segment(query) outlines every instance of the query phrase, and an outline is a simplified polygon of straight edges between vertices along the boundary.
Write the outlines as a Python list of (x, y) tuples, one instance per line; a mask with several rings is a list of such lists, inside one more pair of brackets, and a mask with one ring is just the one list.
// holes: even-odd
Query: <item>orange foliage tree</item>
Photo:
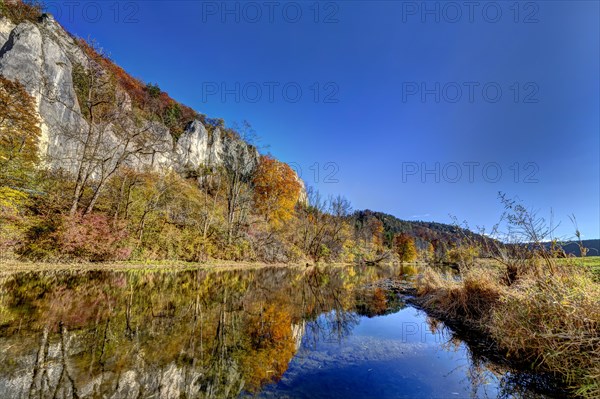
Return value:
[(374, 246), (378, 249), (382, 248), (384, 243), (383, 239), (384, 225), (379, 219), (375, 218), (370, 218), (368, 222), (368, 227), (371, 233), (372, 237), (372, 242)]
[(269, 156), (262, 156), (253, 178), (254, 190), (254, 198), (255, 206), (258, 212), (263, 215), (268, 222), (275, 227), (279, 226), (284, 222), (289, 220), (293, 215), (294, 209), (299, 199), (301, 186), (294, 172), (287, 164), (280, 162)]
[(417, 259), (417, 252), (414, 240), (412, 237), (407, 234), (402, 233), (394, 236), (394, 249), (399, 258), (401, 262), (411, 262)]
[(278, 381), (287, 369), (290, 362), (296, 352), (294, 337), (292, 330), (292, 319), (288, 311), (271, 304), (256, 315), (251, 316), (248, 320), (246, 326), (246, 334), (249, 339), (250, 346), (241, 360), (242, 370), (245, 381), (245, 388), (249, 391), (255, 393), (266, 383)]

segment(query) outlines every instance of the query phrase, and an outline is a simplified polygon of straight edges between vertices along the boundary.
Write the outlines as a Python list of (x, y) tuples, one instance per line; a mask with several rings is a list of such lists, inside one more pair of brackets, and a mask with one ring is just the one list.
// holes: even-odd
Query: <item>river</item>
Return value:
[(405, 296), (383, 283), (391, 281), (411, 281), (418, 272), (416, 268), (349, 266), (345, 267), (265, 268), (218, 271), (212, 270), (51, 271), (19, 273), (3, 276), (0, 281), (0, 396), (8, 398), (215, 398), (238, 397), (287, 398), (487, 398), (506, 397), (546, 398), (528, 375), (495, 363), (440, 322), (410, 304)]

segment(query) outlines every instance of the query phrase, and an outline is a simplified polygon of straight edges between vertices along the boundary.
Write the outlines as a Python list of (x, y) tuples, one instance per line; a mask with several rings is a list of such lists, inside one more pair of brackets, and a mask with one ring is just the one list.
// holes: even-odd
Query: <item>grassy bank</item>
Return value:
[[(596, 282), (600, 282), (600, 256), (589, 256), (585, 257), (554, 258), (551, 260), (560, 266), (571, 267), (581, 267), (591, 274)], [(503, 264), (494, 259), (486, 258), (484, 259), (477, 259), (477, 264), (484, 266), (494, 266), (498, 268), (502, 267)]]
[(574, 264), (589, 269), (593, 276), (596, 282), (600, 282), (600, 256), (588, 256), (584, 258), (567, 258), (557, 259), (557, 263), (561, 265), (569, 266)]
[(460, 279), (429, 268), (417, 282), (417, 301), (430, 313), (444, 320), (460, 323), (483, 334), (494, 342), (500, 352), (514, 362), (540, 372), (552, 375), (569, 387), (574, 395), (589, 398), (600, 398), (600, 284), (594, 280), (590, 267), (573, 262), (551, 260), (552, 267), (541, 264), (539, 259), (532, 259), (529, 268), (523, 267), (517, 279), (509, 284), (506, 279), (505, 270), (499, 266), (478, 264), (466, 270), (462, 270)]

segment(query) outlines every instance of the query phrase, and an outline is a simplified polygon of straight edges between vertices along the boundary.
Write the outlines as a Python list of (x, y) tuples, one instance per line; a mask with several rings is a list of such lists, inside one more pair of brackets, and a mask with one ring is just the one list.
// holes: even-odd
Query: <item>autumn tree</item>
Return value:
[(236, 141), (225, 154), (224, 162), (224, 166), (220, 168), (221, 176), (224, 180), (225, 199), (227, 204), (227, 244), (231, 244), (236, 239), (240, 236), (241, 229), (246, 222), (252, 203), (253, 194), (250, 185), (252, 181), (252, 174), (256, 166), (255, 158), (248, 153), (248, 144), (257, 138), (256, 132), (248, 122), (244, 121), (241, 127), (236, 127), (237, 130), (223, 128), (224, 124), (221, 119), (217, 127), (213, 127), (212, 134), (220, 134), (224, 135), (233, 131), (241, 141)]
[(403, 233), (397, 234), (394, 238), (394, 250), (398, 256), (401, 262), (413, 262), (417, 257), (417, 252), (414, 240), (410, 235)]
[(376, 249), (380, 250), (383, 246), (384, 242), (383, 241), (384, 226), (382, 221), (374, 217), (368, 219), (367, 227), (371, 237), (370, 237), (372, 242)]
[(366, 259), (368, 260), (379, 259), (389, 253), (387, 250), (386, 241), (387, 233), (385, 227), (381, 219), (376, 216), (373, 212), (367, 210), (362, 212), (357, 212), (354, 217), (354, 235), (356, 246), (355, 255), (360, 259)]
[(481, 254), (481, 250), (480, 246), (472, 242), (463, 242), (458, 245), (451, 248), (447, 251), (446, 256), (449, 262), (453, 263), (457, 265), (461, 271), (466, 271), (466, 270), (475, 266), (475, 262), (480, 255)]
[(341, 196), (331, 197), (324, 199), (317, 190), (309, 187), (307, 191), (308, 203), (299, 205), (298, 210), (299, 223), (298, 233), (299, 247), (315, 261), (332, 258), (340, 254), (346, 242), (350, 237), (350, 227), (348, 220), (351, 210), (350, 202), (345, 198)]
[(263, 215), (270, 224), (276, 227), (287, 221), (293, 216), (295, 207), (299, 198), (301, 187), (293, 171), (287, 164), (280, 162), (269, 156), (264, 156), (260, 158), (259, 164), (253, 176), (254, 194), (254, 199), (256, 210)]
[(421, 259), (427, 262), (431, 262), (434, 261), (435, 257), (435, 250), (433, 244), (429, 242), (425, 242), (425, 247), (421, 252)]
[(121, 168), (126, 165), (137, 156), (156, 152), (156, 147), (160, 148), (160, 136), (156, 130), (156, 125), (143, 119), (130, 105), (130, 98), (119, 84), (118, 76), (106, 69), (107, 59), (99, 48), (93, 44), (82, 43), (87, 60), (85, 65), (76, 64), (73, 68), (73, 79), (79, 106), (69, 105), (53, 94), (51, 89), (46, 95), (46, 99), (51, 102), (58, 102), (85, 121), (80, 128), (71, 125), (66, 126), (59, 121), (52, 122), (70, 142), (75, 144), (77, 148), (74, 154), (68, 153), (65, 159), (52, 159), (64, 166), (73, 176), (74, 184), (70, 209), (71, 217), (81, 210), (84, 215), (91, 213), (110, 179)]
[(22, 85), (16, 81), (12, 81), (0, 76), (0, 186), (16, 186), (21, 187), (25, 185), (39, 161), (38, 146), (41, 132), (39, 119), (36, 112), (34, 98), (28, 94)]
[(220, 167), (221, 175), (224, 179), (225, 198), (227, 206), (226, 218), (227, 224), (227, 243), (230, 244), (239, 236), (241, 228), (244, 224), (250, 209), (250, 204), (252, 200), (252, 195), (249, 185), (251, 177), (248, 171), (249, 165), (240, 157), (235, 155), (231, 157), (234, 162), (225, 167)]

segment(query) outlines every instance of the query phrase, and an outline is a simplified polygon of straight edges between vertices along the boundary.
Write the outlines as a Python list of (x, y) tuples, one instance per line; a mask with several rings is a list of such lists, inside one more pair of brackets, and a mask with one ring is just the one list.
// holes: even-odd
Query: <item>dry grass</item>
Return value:
[(529, 362), (539, 369), (553, 373), (559, 377), (582, 396), (600, 398), (600, 286), (581, 270), (578, 274), (572, 272), (551, 276), (537, 280), (526, 280), (507, 292), (493, 309), (488, 329), (499, 346), (507, 350), (510, 355)]
[(600, 285), (594, 281), (588, 269), (572, 265), (556, 266), (554, 273), (546, 272), (540, 276), (539, 272), (522, 275), (510, 286), (506, 284), (498, 268), (481, 266), (465, 271), (459, 281), (434, 270), (427, 270), (419, 280), (417, 293), (424, 308), (446, 320), (457, 321), (476, 329), (490, 337), (509, 357), (522, 364), (530, 364), (535, 370), (551, 373), (568, 385), (579, 396), (590, 398), (600, 398)]
[(493, 269), (473, 268), (465, 273), (460, 281), (429, 268), (419, 280), (417, 288), (417, 295), (422, 298), (422, 305), (429, 310), (446, 318), (460, 320), (464, 323), (478, 327), (484, 325), (488, 322), (489, 310), (498, 303), (505, 290), (498, 282), (500, 278), (497, 272)]

